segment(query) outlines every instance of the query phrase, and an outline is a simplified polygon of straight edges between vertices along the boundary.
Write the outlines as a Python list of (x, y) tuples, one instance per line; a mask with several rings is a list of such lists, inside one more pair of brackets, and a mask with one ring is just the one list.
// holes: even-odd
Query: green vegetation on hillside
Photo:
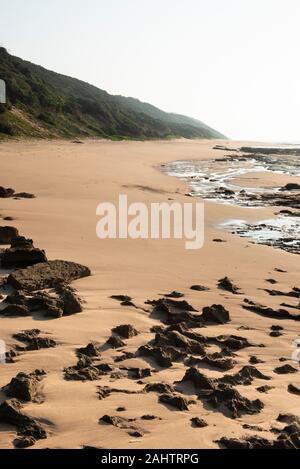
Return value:
[(5, 80), (7, 88), (7, 105), (0, 104), (0, 136), (59, 137), (96, 137), (109, 138), (114, 140), (125, 139), (151, 139), (180, 137), (191, 138), (225, 138), (222, 134), (218, 133), (201, 122), (184, 116), (164, 112), (149, 104), (143, 103), (135, 99), (110, 95), (106, 92), (84, 82), (45, 69), (39, 66), (10, 55), (4, 48), (0, 48), (0, 78)]

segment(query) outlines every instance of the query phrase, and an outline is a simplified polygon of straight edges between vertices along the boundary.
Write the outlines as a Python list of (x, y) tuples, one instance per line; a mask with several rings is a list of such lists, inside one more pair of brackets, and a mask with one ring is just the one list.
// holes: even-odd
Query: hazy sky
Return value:
[(53, 70), (85, 80), (111, 93), (132, 96), (151, 103), (165, 110), (185, 114), (199, 119), (234, 139), (271, 140), (281, 142), (295, 141), (300, 142), (300, 63), (299, 59), (300, 39), (300, 0), (56, 0), (0, 0), (0, 43), (12, 53)]

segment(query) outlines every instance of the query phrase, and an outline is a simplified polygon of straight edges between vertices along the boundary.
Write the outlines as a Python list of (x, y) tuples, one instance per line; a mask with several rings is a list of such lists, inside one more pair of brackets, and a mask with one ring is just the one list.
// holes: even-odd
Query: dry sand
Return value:
[[(285, 330), (282, 338), (269, 337), (269, 326), (280, 323), (245, 310), (240, 306), (244, 297), (277, 309), (284, 300), (296, 305), (297, 299), (270, 296), (260, 288), (273, 288), (264, 280), (271, 277), (279, 282), (276, 288), (285, 291), (299, 285), (299, 256), (268, 247), (251, 245), (247, 240), (217, 230), (216, 224), (228, 218), (256, 220), (266, 218), (279, 210), (268, 208), (250, 209), (212, 203), (205, 203), (205, 246), (199, 251), (186, 251), (182, 240), (99, 240), (96, 236), (96, 208), (100, 201), (117, 201), (120, 193), (127, 193), (130, 201), (152, 203), (173, 200), (196, 203), (193, 199), (185, 197), (188, 187), (177, 179), (162, 174), (159, 170), (160, 163), (181, 159), (202, 159), (225, 156), (226, 152), (212, 150), (215, 141), (183, 141), (167, 142), (117, 142), (89, 141), (82, 145), (59, 141), (13, 142), (0, 144), (1, 185), (36, 194), (37, 198), (32, 200), (0, 199), (0, 214), (13, 216), (17, 220), (3, 223), (18, 227), (21, 234), (33, 238), (36, 246), (45, 249), (49, 259), (65, 259), (83, 263), (91, 268), (93, 276), (77, 281), (74, 285), (85, 302), (83, 313), (55, 320), (32, 318), (0, 318), (1, 339), (5, 340), (9, 350), (15, 343), (11, 334), (25, 329), (38, 328), (48, 333), (60, 343), (57, 348), (23, 353), (14, 364), (0, 365), (0, 386), (6, 385), (19, 371), (30, 372), (37, 368), (44, 368), (48, 374), (44, 381), (45, 403), (26, 405), (26, 413), (41, 420), (49, 433), (48, 439), (37, 442), (34, 448), (79, 448), (85, 445), (108, 448), (217, 448), (216, 440), (223, 436), (237, 437), (255, 433), (241, 428), (244, 423), (262, 426), (266, 431), (259, 435), (275, 438), (269, 431), (280, 412), (300, 415), (300, 397), (291, 394), (286, 390), (289, 383), (300, 386), (300, 375), (275, 375), (273, 369), (280, 365), (279, 358), (286, 357), (293, 366), (300, 366), (291, 361), (292, 341), (299, 336), (299, 322), (288, 320), (279, 321)], [(100, 401), (96, 393), (97, 384), (140, 391), (144, 386), (126, 378), (113, 380), (108, 376), (94, 382), (64, 381), (63, 368), (76, 363), (75, 349), (93, 340), (102, 343), (110, 336), (110, 329), (116, 325), (130, 323), (142, 333), (129, 341), (126, 350), (133, 351), (154, 337), (148, 330), (160, 322), (141, 309), (123, 307), (109, 297), (114, 294), (130, 294), (138, 306), (145, 307), (144, 301), (174, 290), (181, 291), (197, 310), (215, 303), (222, 303), (230, 312), (233, 322), (203, 330), (210, 335), (231, 334), (242, 335), (257, 344), (266, 344), (265, 348), (247, 348), (237, 353), (235, 372), (248, 363), (250, 355), (256, 355), (266, 361), (257, 368), (273, 378), (269, 384), (256, 379), (251, 386), (237, 386), (241, 394), (253, 399), (260, 398), (266, 406), (261, 413), (232, 420), (218, 411), (210, 409), (200, 401), (190, 406), (190, 410), (181, 412), (160, 404), (156, 393), (130, 395), (117, 394)], [(139, 419), (145, 413), (157, 415), (161, 420), (137, 422), (146, 434), (141, 438), (130, 437), (126, 430), (99, 424), (97, 420), (105, 414)], [(182, 378), (186, 368), (180, 362), (143, 380), (145, 383), (163, 381), (171, 383)], [(244, 295), (233, 295), (217, 289), (217, 280), (228, 275), (241, 289)], [(0, 426), (0, 448), (12, 448), (15, 428)], [(190, 419), (197, 416), (206, 419), (209, 427), (199, 429), (191, 427)], [(139, 357), (121, 364), (148, 367), (148, 363)], [(268, 394), (259, 394), (255, 388), (264, 384), (275, 386)], [(189, 287), (194, 284), (201, 284), (211, 288), (208, 292), (191, 291)], [(103, 356), (109, 362), (119, 353), (109, 349)], [(224, 373), (202, 368), (207, 376), (220, 376)], [(254, 330), (237, 331), (241, 325), (250, 326)], [(115, 409), (125, 405), (126, 411), (119, 415)], [(214, 243), (213, 238), (223, 238), (227, 243)], [(281, 268), (288, 273), (274, 272), (274, 268)], [(276, 174), (274, 186), (281, 182)], [(270, 185), (270, 174), (266, 185)]]

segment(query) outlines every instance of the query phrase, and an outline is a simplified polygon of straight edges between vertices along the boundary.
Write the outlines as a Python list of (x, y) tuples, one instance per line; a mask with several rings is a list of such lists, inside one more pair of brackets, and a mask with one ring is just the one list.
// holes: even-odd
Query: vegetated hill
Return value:
[(0, 136), (63, 137), (69, 138), (76, 137), (98, 137), (116, 139), (150, 139), (179, 137), (192, 138), (225, 138), (223, 135), (197, 120), (180, 115), (167, 113), (149, 104), (143, 103), (136, 99), (110, 95), (106, 92), (82, 81), (56, 73), (11, 55), (4, 48), (0, 48), (0, 78), (5, 80), (7, 89), (7, 105), (0, 104)]

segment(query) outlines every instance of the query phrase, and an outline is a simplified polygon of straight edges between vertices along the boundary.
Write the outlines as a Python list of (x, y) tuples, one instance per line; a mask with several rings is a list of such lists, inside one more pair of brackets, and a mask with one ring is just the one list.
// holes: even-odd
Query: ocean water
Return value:
[[(237, 154), (219, 159), (197, 160), (183, 160), (171, 162), (162, 166), (161, 170), (168, 175), (174, 176), (188, 183), (191, 196), (224, 204), (236, 205), (250, 208), (264, 206), (266, 202), (258, 196), (262, 194), (280, 194), (280, 187), (271, 188), (239, 186), (235, 179), (245, 174), (259, 172), (271, 172), (299, 177), (300, 184), (300, 156), (290, 155), (261, 155), (251, 154), (251, 156)], [(217, 227), (247, 238), (254, 243), (265, 244), (295, 253), (300, 253), (300, 216), (287, 216), (279, 214), (276, 217), (250, 224), (247, 220), (228, 220)], [(225, 190), (229, 191), (227, 196)]]

